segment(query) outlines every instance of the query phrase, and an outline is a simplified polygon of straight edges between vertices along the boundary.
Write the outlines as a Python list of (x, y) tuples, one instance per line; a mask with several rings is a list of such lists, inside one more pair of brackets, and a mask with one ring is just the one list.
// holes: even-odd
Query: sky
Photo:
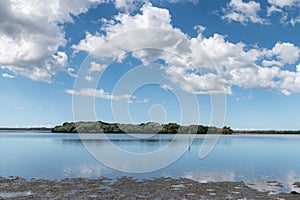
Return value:
[(51, 127), (67, 121), (90, 120), (99, 120), (108, 122), (137, 123), (152, 121), (163, 123), (174, 122), (181, 124), (228, 125), (235, 129), (300, 129), (300, 13), (300, 0), (294, 0), (234, 0), (220, 1), (198, 0), (78, 0), (74, 1), (56, 0), (39, 1), (35, 0), (0, 0), (0, 127), (29, 127), (44, 126)]

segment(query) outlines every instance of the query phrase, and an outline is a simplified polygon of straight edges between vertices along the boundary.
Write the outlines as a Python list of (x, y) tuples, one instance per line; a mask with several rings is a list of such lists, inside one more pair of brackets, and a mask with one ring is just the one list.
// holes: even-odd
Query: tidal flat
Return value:
[[(259, 191), (247, 185), (243, 182), (214, 182), (202, 183), (186, 178), (180, 178), (176, 179), (168, 177), (164, 177), (152, 179), (135, 179), (131, 177), (121, 177), (114, 180), (102, 177), (96, 179), (78, 178), (68, 178), (60, 180), (32, 179), (28, 180), (18, 177), (10, 177), (6, 178), (0, 178), (0, 199), (86, 199), (252, 199), (275, 200), (281, 199), (292, 200), (300, 199), (300, 195), (296, 192), (274, 194), (270, 191)], [(300, 186), (296, 182), (294, 186)]]

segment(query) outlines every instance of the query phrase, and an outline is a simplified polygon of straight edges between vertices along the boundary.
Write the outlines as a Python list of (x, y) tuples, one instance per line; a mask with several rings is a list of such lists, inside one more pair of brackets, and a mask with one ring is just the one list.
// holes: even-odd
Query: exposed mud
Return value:
[(296, 193), (294, 194), (289, 193), (273, 194), (271, 195), (267, 192), (262, 192), (254, 189), (241, 182), (217, 182), (201, 183), (189, 179), (183, 178), (176, 179), (163, 177), (150, 180), (138, 180), (128, 177), (124, 177), (114, 180), (103, 178), (94, 179), (76, 178), (69, 178), (61, 180), (53, 180), (35, 179), (27, 180), (19, 177), (1, 178), (0, 176), (0, 199), (157, 199), (155, 200), (164, 199), (261, 199), (266, 200), (270, 199), (275, 200), (283, 199), (292, 200), (300, 200), (300, 195)]

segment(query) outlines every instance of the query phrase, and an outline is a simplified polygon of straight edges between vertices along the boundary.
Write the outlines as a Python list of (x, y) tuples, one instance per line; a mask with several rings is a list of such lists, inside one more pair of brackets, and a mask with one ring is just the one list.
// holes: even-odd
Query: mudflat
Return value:
[(0, 178), (0, 199), (245, 199), (258, 199), (271, 200), (280, 199), (293, 200), (300, 199), (300, 195), (296, 192), (275, 194), (271, 194), (268, 192), (262, 192), (248, 186), (243, 182), (214, 182), (202, 183), (184, 178), (180, 178), (176, 179), (165, 177), (147, 180), (134, 179), (130, 177), (122, 177), (115, 180), (107, 178), (101, 177), (97, 179), (77, 178), (68, 178), (60, 180), (56, 180), (34, 179), (28, 180), (18, 177), (10, 177), (6, 178)]

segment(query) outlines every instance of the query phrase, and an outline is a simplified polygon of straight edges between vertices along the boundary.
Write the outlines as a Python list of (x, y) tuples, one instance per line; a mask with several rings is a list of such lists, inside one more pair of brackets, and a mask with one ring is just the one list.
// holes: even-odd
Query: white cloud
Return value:
[(247, 88), (276, 88), (276, 84), (273, 80), (274, 77), (279, 73), (280, 69), (275, 67), (273, 68), (264, 68), (256, 66), (256, 67), (241, 68), (233, 69), (230, 73), (232, 77), (231, 82), (232, 85), (236, 85), (240, 87)]
[[(40, 81), (51, 82), (53, 75), (60, 71), (66, 71), (70, 75), (76, 77), (75, 71), (69, 71), (73, 68), (67, 68), (68, 55), (58, 49), (65, 46), (66, 41), (63, 28), (60, 24), (73, 21), (73, 16), (77, 16), (81, 13), (87, 12), (89, 8), (105, 2), (113, 2), (118, 9), (122, 9), (128, 11), (138, 8), (144, 3), (139, 14), (120, 13), (111, 20), (106, 20), (102, 29), (107, 35), (104, 35), (99, 33), (93, 34), (87, 32), (85, 39), (80, 41), (79, 45), (73, 45), (74, 51), (87, 51), (94, 55), (101, 49), (102, 56), (123, 55), (136, 44), (129, 44), (127, 38), (120, 44), (115, 45), (121, 48), (110, 47), (104, 52), (99, 45), (104, 43), (107, 39), (115, 36), (120, 33), (141, 28), (145, 28), (158, 27), (164, 29), (172, 30), (178, 34), (170, 35), (168, 39), (158, 34), (154, 35), (146, 35), (143, 37), (152, 39), (151, 46), (155, 46), (172, 51), (178, 52), (184, 56), (190, 56), (198, 65), (202, 58), (198, 56), (193, 43), (197, 42), (205, 49), (217, 64), (220, 70), (224, 65), (228, 70), (234, 67), (241, 67), (245, 65), (250, 65), (254, 66), (254, 63), (261, 54), (259, 50), (244, 51), (244, 47), (242, 43), (234, 44), (225, 40), (223, 36), (215, 34), (212, 38), (203, 38), (201, 34), (204, 30), (204, 27), (198, 26), (198, 38), (193, 38), (188, 42), (178, 43), (178, 35), (185, 35), (180, 30), (173, 27), (171, 23), (171, 16), (168, 10), (152, 6), (148, 1), (140, 0), (136, 1), (130, 0), (80, 0), (69, 2), (61, 0), (47, 0), (43, 1), (29, 0), (25, 1), (19, 0), (2, 0), (0, 3), (0, 67), (16, 74), (20, 74), (28, 77), (34, 80)], [(231, 0), (224, 10), (224, 15), (222, 18), (231, 21), (238, 21), (244, 24), (249, 22), (263, 24), (268, 22), (259, 16), (261, 9), (259, 3), (254, 1), (244, 2), (241, 0)], [(270, 6), (268, 10), (268, 15), (281, 10), (295, 7), (299, 7), (300, 3), (299, 0), (268, 0)], [(284, 63), (291, 63), (297, 60), (296, 52), (286, 53), (293, 48), (284, 43), (275, 48), (282, 48), (278, 53), (279, 62)], [(158, 58), (170, 59), (164, 54), (149, 50), (141, 50), (134, 53), (134, 56), (142, 60), (144, 63), (152, 61)], [(282, 20), (294, 25), (300, 22), (299, 16), (294, 16)], [(146, 42), (139, 37), (135, 37), (135, 42), (139, 44)], [(275, 62), (271, 59), (264, 60), (264, 66), (270, 66), (270, 62)], [(170, 0), (169, 3), (179, 3), (179, 0)], [(187, 0), (184, 2), (190, 2), (197, 3), (197, 0)], [(241, 51), (235, 56), (229, 52), (237, 52)], [(221, 45), (216, 49), (212, 48), (215, 45)], [(121, 61), (123, 57), (118, 58)]]
[(170, 3), (191, 3), (196, 4), (200, 1), (198, 0), (164, 0)]
[(193, 27), (195, 28), (193, 29), (197, 30), (197, 32), (198, 34), (204, 32), (206, 28), (207, 27), (205, 27), (201, 25), (197, 25)]
[[(200, 46), (208, 55), (213, 61), (218, 68), (221, 72), (224, 66), (229, 70), (233, 68), (239, 68), (246, 67), (250, 65), (253, 65), (254, 61), (258, 59), (261, 55), (260, 50), (254, 48), (247, 51), (243, 49), (247, 46), (242, 43), (237, 43), (235, 44), (225, 40), (224, 36), (218, 34), (214, 34), (214, 35), (208, 38), (203, 38), (195, 40)], [(197, 58), (197, 55), (194, 55), (195, 59)]]
[(67, 68), (67, 73), (71, 76), (75, 78), (77, 78), (77, 74), (75, 73), (75, 69), (73, 68)]
[(93, 72), (100, 72), (104, 71), (107, 67), (106, 65), (97, 63), (94, 61), (90, 63), (90, 67), (88, 69), (87, 74), (84, 78), (88, 81), (93, 81), (94, 79), (92, 75)]
[(118, 9), (122, 9), (128, 12), (135, 10), (137, 8), (145, 2), (145, 0), (115, 0), (114, 3), (116, 8)]
[(160, 88), (164, 89), (165, 90), (172, 90), (172, 87), (168, 85), (164, 84), (159, 86), (161, 87)]
[(89, 72), (100, 72), (106, 69), (108, 67), (106, 65), (102, 65), (93, 61), (93, 62), (90, 63), (90, 67), (88, 71)]
[(226, 87), (224, 87), (225, 83), (225, 80), (219, 75), (218, 75), (211, 73), (206, 74), (202, 75), (199, 75), (196, 73), (187, 72), (187, 70), (183, 68), (175, 67), (167, 67), (166, 69), (165, 67), (165, 72), (173, 83), (178, 84), (183, 90), (193, 94), (213, 94), (222, 93), (231, 94), (231, 89)]
[[(137, 29), (146, 28), (157, 27), (165, 29), (171, 29), (171, 20), (169, 12), (167, 9), (162, 9), (154, 7), (149, 3), (146, 3), (141, 9), (142, 14), (137, 14), (133, 16), (129, 14), (124, 13), (120, 13), (115, 16), (113, 20), (105, 20), (105, 23), (101, 29), (107, 33), (107, 37), (97, 32), (94, 36), (90, 33), (86, 33), (85, 39), (81, 40), (79, 44), (72, 46), (75, 51), (86, 51), (96, 56), (110, 57), (111, 56), (115, 57), (123, 54), (128, 46), (129, 45), (128, 40), (124, 40), (122, 44), (115, 44), (121, 48), (109, 47), (105, 47), (107, 51), (103, 51), (104, 48), (100, 45), (104, 43), (106, 39), (117, 35), (120, 33), (128, 31)], [(96, 54), (101, 50), (101, 56)], [(137, 40), (140, 38), (134, 38)]]
[(250, 92), (249, 94), (245, 96), (239, 97), (236, 98), (236, 101), (240, 101), (243, 100), (248, 101), (254, 98), (252, 94)]
[(86, 75), (85, 78), (87, 81), (93, 81), (94, 79), (92, 76), (88, 75)]
[(260, 3), (254, 1), (244, 2), (242, 1), (244, 0), (232, 0), (227, 4), (226, 8), (223, 8), (223, 14), (222, 19), (225, 19), (231, 22), (232, 21), (236, 21), (241, 23), (242, 24), (246, 24), (249, 22), (262, 24), (266, 24), (267, 22), (266, 20), (261, 18), (257, 13), (261, 10)]
[(8, 78), (12, 79), (16, 77), (15, 76), (10, 74), (4, 73), (2, 75), (3, 78)]
[[(137, 49), (134, 47), (143, 46), (155, 46), (156, 48), (138, 50), (133, 52), (133, 56), (139, 59), (143, 62), (146, 63), (154, 61), (159, 58), (170, 61), (171, 63), (170, 56), (159, 50), (160, 49), (169, 50), (183, 55), (190, 51), (188, 48), (189, 44), (184, 42), (180, 43), (184, 34), (178, 30), (172, 28), (170, 13), (165, 9), (154, 7), (149, 3), (146, 3), (141, 9), (142, 13), (134, 15), (124, 14), (119, 14), (114, 18), (114, 22), (109, 22), (101, 29), (107, 33), (106, 38), (98, 33), (93, 36), (88, 33), (86, 38), (80, 42), (77, 46), (73, 46), (74, 49), (87, 51), (95, 56), (104, 57), (117, 57), (124, 54), (131, 49)], [(121, 33), (139, 28), (151, 28), (154, 27), (162, 28), (162, 30), (175, 30), (167, 36), (159, 30), (155, 29), (151, 32), (143, 31), (137, 35), (131, 35), (130, 38), (123, 37), (122, 40), (119, 40), (109, 46), (102, 44), (105, 40)], [(127, 41), (135, 41), (134, 43)]]
[[(121, 13), (116, 16), (115, 17), (115, 22), (114, 24), (108, 24), (103, 28), (111, 35), (126, 31), (133, 30), (137, 28), (144, 28), (155, 27), (166, 28), (171, 28), (170, 21), (171, 23), (171, 17), (169, 11), (165, 9), (154, 7), (150, 3), (146, 3), (141, 9), (142, 14), (137, 14), (133, 16), (125, 13)], [(116, 23), (118, 21), (123, 22), (120, 24), (121, 23)]]
[(300, 52), (300, 48), (291, 43), (286, 42), (282, 43), (281, 42), (277, 42), (271, 50), (267, 50), (265, 51), (265, 55), (267, 59), (262, 60), (262, 64), (264, 67), (277, 66), (281, 67), (287, 64), (294, 64), (299, 60)]
[(102, 89), (97, 90), (97, 89), (88, 88), (84, 88), (79, 91), (69, 90), (70, 89), (65, 90), (67, 94), (76, 95), (88, 96), (105, 99), (116, 100), (122, 100), (124, 99), (129, 100), (134, 97), (131, 96), (131, 95), (124, 94), (126, 95), (112, 95), (106, 92)]
[(295, 46), (294, 44), (285, 42), (283, 43), (276, 43), (272, 50), (273, 55), (277, 55), (280, 60), (282, 63), (283, 64), (287, 63), (288, 64), (294, 64), (299, 58), (300, 48)]
[(269, 17), (274, 13), (279, 12), (277, 13), (282, 13), (283, 11), (275, 6), (273, 4), (271, 7), (267, 7), (267, 16)]
[(281, 15), (280, 23), (281, 23), (284, 25), (290, 25), (294, 26), (298, 23), (300, 23), (300, 17), (299, 12), (300, 4), (300, 0), (268, 0), (268, 3), (272, 6), (267, 8), (268, 16), (270, 16), (275, 13), (280, 13)]
[(292, 18), (290, 19), (290, 23), (293, 27), (294, 26), (298, 23), (300, 23), (300, 16), (296, 16), (298, 17)]
[(297, 0), (268, 0), (268, 4), (269, 2), (270, 4), (281, 8), (285, 7), (292, 6), (297, 2), (300, 2)]
[[(153, 7), (149, 2), (141, 8), (141, 13), (133, 15), (124, 13), (116, 15), (112, 20), (104, 20), (104, 25), (101, 30), (106, 34), (95, 33), (97, 34), (86, 33), (86, 38), (80, 41), (78, 45), (72, 47), (77, 51), (86, 51), (100, 58), (117, 58), (122, 54), (120, 62), (125, 54), (134, 49), (132, 56), (140, 60), (145, 64), (155, 61), (159, 59), (164, 60), (166, 66), (161, 69), (167, 78), (184, 90), (193, 94), (222, 93), (231, 94), (231, 86), (237, 86), (245, 88), (262, 88), (272, 90), (278, 90), (284, 94), (288, 95), (295, 92), (300, 92), (300, 72), (293, 70), (283, 70), (284, 65), (292, 65), (299, 62), (299, 47), (291, 43), (285, 42), (277, 42), (272, 49), (249, 46), (241, 42), (237, 43), (233, 43), (227, 40), (225, 36), (219, 34), (215, 34), (209, 37), (205, 37), (201, 34), (205, 29), (199, 25), (197, 38), (189, 38), (180, 30), (172, 26), (171, 21), (171, 16), (168, 10), (161, 8)], [(248, 10), (243, 12), (257, 17), (257, 13), (260, 9), (259, 3), (251, 2), (246, 3), (237, 0), (232, 3), (236, 10)], [(121, 38), (115, 37), (125, 32)], [(254, 22), (255, 17), (246, 19), (250, 20)], [(138, 31), (130, 32), (129, 31), (138, 29)], [(151, 29), (154, 27), (159, 29)], [(105, 43), (109, 40), (109, 44)]]
[(280, 66), (280, 67), (284, 65), (281, 63), (281, 62), (273, 60), (263, 60), (262, 63), (263, 66), (265, 67)]
[(282, 70), (277, 67), (267, 68), (259, 67), (259, 66), (254, 68), (238, 69), (232, 71), (232, 85), (235, 85), (246, 88), (257, 88), (274, 89), (278, 90), (285, 95), (289, 95), (293, 93), (300, 93), (300, 71), (294, 71)]
[(102, 89), (96, 90), (98, 89), (88, 88), (83, 88), (78, 91), (67, 89), (64, 91), (68, 94), (74, 95), (78, 95), (92, 97), (103, 99), (112, 100), (116, 101), (125, 100), (129, 103), (147, 103), (151, 100), (147, 98), (143, 99), (140, 99), (135, 96), (129, 95), (130, 94), (117, 95), (113, 95), (106, 92)]
[[(150, 0), (110, 0), (114, 2), (116, 8), (119, 9), (123, 10), (127, 12), (130, 12), (135, 10), (139, 8), (145, 3), (150, 2)], [(196, 4), (200, 1), (198, 0), (160, 0), (160, 3), (191, 3)]]
[(59, 51), (59, 48), (64, 46), (66, 44), (66, 40), (62, 28), (59, 23), (69, 22), (73, 20), (71, 15), (75, 16), (86, 11), (92, 6), (102, 2), (101, 0), (80, 0), (76, 1), (48, 0), (43, 1), (29, 0), (24, 1), (20, 0), (1, 0), (0, 5), (0, 66), (13, 72), (16, 74), (20, 74), (28, 77), (34, 80), (40, 81), (51, 82), (52, 76), (58, 72), (65, 69), (68, 58), (64, 52)]
[[(141, 31), (144, 32), (133, 36), (134, 35), (129, 35), (121, 40), (115, 41), (109, 45), (104, 44), (106, 40), (114, 37), (121, 33), (139, 29), (156, 28), (160, 28), (164, 30), (170, 30), (172, 29), (170, 12), (168, 10), (154, 7), (149, 3), (146, 3), (141, 9), (141, 14), (132, 15), (124, 13), (117, 14), (112, 20), (104, 20), (104, 23), (102, 27), (102, 31), (106, 32), (106, 36), (99, 33), (92, 35), (91, 33), (87, 33), (85, 39), (81, 40), (78, 45), (74, 45), (72, 46), (75, 51), (86, 51), (97, 57), (108, 58), (117, 58), (121, 62), (127, 51), (134, 48), (140, 45), (147, 46), (156, 46), (158, 50), (161, 45), (172, 47), (178, 40), (172, 36), (168, 38), (159, 31), (154, 31), (150, 33), (146, 31)], [(158, 51), (156, 50), (147, 49), (146, 51), (142, 49), (138, 51), (133, 52), (135, 57), (139, 57), (145, 63), (157, 58)], [(145, 34), (141, 38), (140, 34)], [(180, 34), (185, 35), (184, 34), (178, 31)], [(129, 41), (135, 41), (133, 42), (127, 42)]]
[(298, 69), (299, 64), (297, 67), (297, 71), (295, 72), (290, 71), (286, 70), (283, 70), (279, 72), (278, 76), (281, 81), (280, 82), (280, 88), (282, 93), (286, 95), (289, 95), (293, 93), (299, 93), (300, 91), (300, 72)]
[(150, 99), (146, 98), (147, 99), (143, 99), (134, 101), (132, 102), (141, 103), (146, 103), (150, 102)]
[(298, 23), (300, 23), (300, 15), (299, 11), (300, 5), (300, 0), (268, 0), (268, 5), (262, 9), (260, 3), (252, 0), (247, 2), (242, 0), (231, 0), (226, 6), (226, 7), (221, 9), (221, 18), (230, 22), (235, 21), (239, 22), (244, 25), (248, 24), (249, 22), (253, 23), (264, 24), (270, 24), (273, 19), (271, 18), (268, 19), (263, 17), (261, 11), (265, 9), (267, 10), (266, 18), (276, 14), (280, 17), (279, 23), (283, 24), (284, 26), (289, 25), (295, 26)]

